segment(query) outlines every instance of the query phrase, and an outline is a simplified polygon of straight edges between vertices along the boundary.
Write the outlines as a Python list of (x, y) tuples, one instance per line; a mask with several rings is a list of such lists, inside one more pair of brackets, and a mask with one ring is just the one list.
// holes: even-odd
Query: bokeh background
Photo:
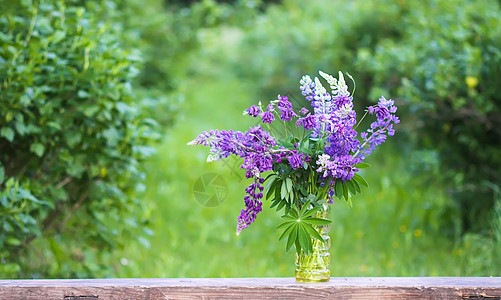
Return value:
[[(266, 103), (282, 93), (302, 104), (298, 81), (305, 73), (315, 77), (319, 70), (336, 75), (338, 71), (351, 73), (356, 82), (355, 102), (359, 113), (382, 95), (396, 100), (400, 121), (396, 134), (367, 160), (373, 167), (362, 170), (371, 187), (353, 199), (353, 209), (345, 203), (335, 203), (332, 212), (332, 276), (501, 276), (501, 2), (493, 0), (364, 1), (316, 0), (237, 0), (233, 1), (115, 0), (111, 1), (1, 0), (0, 9), (0, 278), (172, 277), (266, 277), (293, 276), (294, 252), (286, 253), (275, 228), (280, 218), (266, 200), (256, 222), (237, 237), (234, 233), (247, 182), (236, 158), (207, 164), (208, 148), (187, 147), (186, 143), (208, 128), (246, 130), (257, 122), (241, 115), (243, 110), (259, 101)], [(220, 193), (216, 206), (201, 205), (195, 196), (197, 179), (207, 174), (217, 174), (224, 183), (223, 191), (213, 188), (209, 193)]]

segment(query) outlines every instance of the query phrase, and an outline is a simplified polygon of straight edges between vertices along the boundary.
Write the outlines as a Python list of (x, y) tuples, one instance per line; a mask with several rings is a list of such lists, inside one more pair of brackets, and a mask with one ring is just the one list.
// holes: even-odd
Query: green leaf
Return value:
[(299, 216), (302, 218), (304, 214), (308, 211), (308, 207), (310, 206), (310, 201), (306, 201), (308, 202), (304, 203), (302, 207), (300, 213), (299, 211)]
[(280, 196), (280, 186), (277, 186), (275, 189), (275, 200), (281, 200), (282, 198)]
[(14, 136), (14, 130), (12, 128), (8, 127), (3, 127), (1, 130), (0, 135), (5, 138), (10, 142), (13, 142)]
[(291, 209), (291, 207), (289, 203), (286, 203), (285, 210), (285, 214), (289, 214), (289, 213)]
[[(107, 129), (102, 131), (102, 133), (103, 137), (107, 140), (107, 144), (111, 147), (115, 147), (117, 145), (121, 138), (120, 132), (114, 127), (110, 127)], [(146, 146), (134, 146), (134, 149), (141, 151), (141, 147), (142, 148)]]
[(322, 209), (319, 205), (318, 207), (315, 207), (306, 212), (305, 214), (300, 217), (304, 218), (302, 219), (307, 218), (314, 215), (319, 211)]
[(279, 241), (283, 239), (289, 235), (293, 229), (295, 225), (296, 224), (291, 224), (290, 226), (286, 228), (279, 238)]
[(17, 246), (21, 245), (21, 241), (18, 239), (13, 237), (9, 237), (8, 239), (7, 237), (6, 243), (13, 246)]
[(298, 229), (298, 233), (299, 243), (301, 247), (305, 252), (309, 252), (310, 246), (310, 240), (309, 235), (304, 227), (302, 223), (299, 223)]
[(303, 186), (300, 186), (300, 189), (299, 189), (302, 195), (304, 196), (308, 196), (309, 193), (307, 191)]
[(266, 191), (267, 190), (266, 187), (270, 188), (271, 186), (275, 181), (278, 177), (274, 174), (271, 174), (267, 176), (266, 177), (264, 180), (266, 183), (264, 187)]
[(280, 204), (278, 206), (276, 210), (277, 211), (281, 210), (287, 202), (284, 200), (280, 200)]
[(348, 188), (349, 192), (353, 195), (355, 195), (357, 192), (354, 184), (351, 180), (349, 181), (345, 181), (344, 183)]
[(5, 172), (4, 167), (0, 165), (0, 184), (4, 182), (3, 181), (5, 180)]
[(343, 191), (343, 187), (340, 179), (336, 179), (335, 186), (335, 195), (340, 199), (342, 199)]
[(264, 188), (264, 192), (267, 196), (266, 200), (267, 198), (268, 200), (268, 195), (271, 193), (269, 193), (272, 189), (273, 184), (274, 184), (277, 177), (277, 176), (273, 174), (271, 175), (275, 177), (268, 176), (268, 182), (267, 180)]
[(353, 184), (355, 188), (358, 193), (361, 193), (361, 189), (360, 186), (356, 180), (351, 180), (351, 181)]
[(289, 178), (286, 178), (287, 187), (287, 191), (290, 193), (293, 192), (293, 184), (292, 180), (288, 177)]
[(309, 149), (310, 144), (308, 138), (303, 144), (303, 149)]
[(270, 208), (272, 208), (279, 204), (281, 201), (281, 199), (277, 198), (276, 198), (272, 200), (272, 205), (271, 203)]
[(286, 214), (286, 215), (281, 216), (282, 219), (296, 222), (297, 220), (297, 218), (295, 218), (290, 215)]
[(297, 211), (295, 207), (290, 210), (290, 215), (297, 220), (298, 218), (299, 220), (299, 216)]
[(304, 221), (306, 223), (307, 223), (318, 226), (326, 225), (332, 223), (332, 221), (327, 219), (315, 218), (308, 218), (301, 220)]
[(355, 164), (355, 168), (361, 169), (370, 167), (370, 165), (366, 163), (362, 162), (360, 163), (356, 165)]
[(305, 222), (303, 224), (304, 227), (308, 232), (311, 236), (320, 241), (324, 242), (324, 240), (323, 238), (313, 226)]
[(88, 98), (90, 96), (88, 92), (84, 90), (79, 90), (77, 93), (78, 97), (81, 98)]
[(294, 227), (293, 228), (288, 238), (286, 247), (286, 251), (289, 251), (291, 247), (295, 242), (297, 240), (298, 230), (298, 225), (296, 224), (292, 226)]
[(297, 221), (287, 221), (283, 222), (275, 228), (278, 230), (281, 230), (287, 228), (292, 225), (292, 224)]
[(367, 182), (363, 177), (358, 174), (354, 174), (356, 175), (352, 178), (354, 179), (360, 184), (365, 186), (368, 187), (369, 187), (368, 183)]
[(301, 252), (301, 246), (298, 239), (296, 239), (295, 243), (296, 253), (299, 255)]
[(280, 193), (282, 199), (285, 199), (287, 195), (288, 194), (286, 181), (282, 181), (281, 191), (281, 195)]
[(42, 157), (45, 150), (45, 148), (43, 144), (39, 143), (34, 143), (30, 145), (30, 151), (34, 153), (39, 157)]
[(56, 44), (62, 40), (66, 35), (66, 33), (64, 31), (58, 30), (54, 32), (54, 34), (48, 39), (51, 39), (54, 44)]
[[(272, 194), (273, 193), (275, 192), (275, 195), (280, 184), (281, 183), (277, 180), (275, 180), (269, 189), (266, 194), (266, 199), (270, 199), (269, 198)], [(275, 197), (276, 200), (279, 197)]]
[(343, 194), (346, 201), (348, 201), (349, 196), (348, 189), (347, 185), (345, 184), (343, 184)]

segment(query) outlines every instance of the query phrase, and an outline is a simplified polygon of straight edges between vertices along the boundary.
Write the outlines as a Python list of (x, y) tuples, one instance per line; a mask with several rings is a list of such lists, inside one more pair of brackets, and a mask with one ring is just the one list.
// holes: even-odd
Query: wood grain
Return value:
[(109, 299), (132, 300), (167, 299), (497, 299), (501, 300), (501, 277), (353, 277), (349, 278), (341, 277), (333, 277), (330, 282), (314, 284), (297, 283), (294, 278), (188, 278), (166, 279), (84, 279), (56, 280), (0, 280), (0, 299), (18, 300), (47, 299), (74, 300)]

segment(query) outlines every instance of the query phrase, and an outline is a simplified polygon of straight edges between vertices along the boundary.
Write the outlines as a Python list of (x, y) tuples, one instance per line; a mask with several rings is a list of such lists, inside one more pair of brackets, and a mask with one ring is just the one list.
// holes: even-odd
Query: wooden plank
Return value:
[(139, 300), (160, 299), (482, 299), (501, 299), (501, 277), (365, 277), (355, 278), (333, 277), (330, 282), (314, 284), (298, 283), (292, 278), (189, 278), (167, 279), (84, 279), (56, 280), (0, 280), (0, 299), (24, 299), (28, 300), (35, 299), (87, 300), (94, 299), (135, 299)]

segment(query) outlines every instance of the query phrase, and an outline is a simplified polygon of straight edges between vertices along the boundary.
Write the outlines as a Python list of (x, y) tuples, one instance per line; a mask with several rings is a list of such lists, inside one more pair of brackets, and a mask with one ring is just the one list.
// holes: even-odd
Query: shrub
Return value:
[(499, 20), (501, 9), (498, 1), (458, 0), (454, 1), (430, 0), (418, 4), (411, 1), (405, 4), (405, 12), (399, 22), (398, 30), (400, 39), (383, 39), (374, 50), (358, 49), (358, 64), (368, 67), (374, 79), (373, 93), (380, 93), (382, 88), (390, 94), (397, 94), (408, 106), (408, 113), (417, 116), (415, 129), (417, 133), (415, 144), (423, 149), (436, 151), (439, 155), (441, 175), (453, 189), (452, 193), (463, 215), (463, 229), (477, 231), (488, 226), (490, 212), (494, 202), (489, 183), (500, 184), (501, 157), (499, 153), (501, 137), (501, 86), (498, 81), (501, 76), (501, 24)]
[(117, 245), (119, 235), (128, 234), (124, 223), (136, 224), (142, 221), (139, 217), (129, 217), (132, 210), (137, 210), (141, 203), (134, 197), (145, 177), (138, 164), (153, 151), (147, 145), (153, 136), (152, 127), (156, 121), (143, 118), (132, 93), (132, 78), (136, 74), (137, 54), (121, 48), (119, 35), (108, 24), (97, 19), (83, 7), (62, 1), (42, 0), (38, 2), (26, 1), (3, 3), (0, 15), (0, 227), (0, 273), (2, 277), (86, 277), (109, 271), (100, 258)]

